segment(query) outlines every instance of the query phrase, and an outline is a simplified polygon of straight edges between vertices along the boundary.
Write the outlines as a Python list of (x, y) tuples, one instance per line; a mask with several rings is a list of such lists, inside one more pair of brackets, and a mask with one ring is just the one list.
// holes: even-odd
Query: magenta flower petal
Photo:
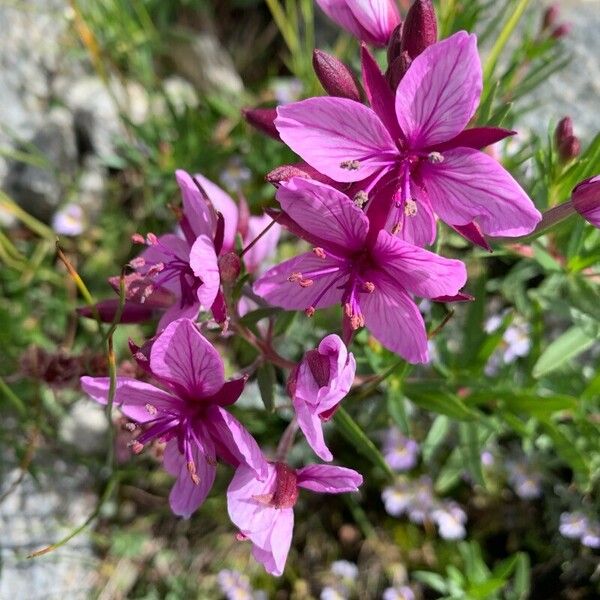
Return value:
[(220, 276), (217, 257), (213, 241), (205, 235), (201, 235), (196, 239), (191, 248), (189, 255), (189, 263), (195, 276), (201, 279), (202, 283), (197, 290), (197, 295), (198, 299), (204, 308), (208, 310), (214, 302), (220, 287)]
[[(176, 260), (183, 264), (189, 262), (189, 246), (185, 240), (174, 234), (166, 234), (158, 237), (158, 244), (147, 247), (141, 255), (145, 263), (142, 267), (137, 270), (140, 274), (145, 274), (152, 265), (159, 264), (168, 265)], [(182, 292), (181, 279), (178, 277), (164, 277), (160, 272), (155, 279), (160, 280), (160, 286), (165, 288), (174, 293), (177, 298), (181, 298)]]
[(600, 175), (586, 179), (579, 183), (574, 189), (572, 193), (572, 198), (573, 204), (578, 213), (591, 224), (599, 229), (600, 225)]
[(198, 180), (206, 193), (215, 210), (221, 213), (224, 219), (224, 233), (222, 254), (233, 250), (235, 242), (236, 231), (238, 223), (239, 213), (238, 208), (232, 197), (217, 185), (199, 173), (194, 175), (194, 178)]
[(365, 296), (361, 301), (362, 310), (366, 326), (380, 343), (391, 351), (398, 354), (410, 363), (424, 363), (428, 361), (427, 337), (423, 318), (415, 303), (402, 288), (382, 275), (376, 279), (375, 284), (376, 288), (374, 292)]
[[(113, 403), (120, 408), (122, 412), (135, 421), (141, 423), (153, 420), (153, 408), (159, 408), (167, 411), (182, 403), (179, 399), (148, 383), (138, 381), (132, 378), (124, 377), (117, 377)], [(94, 400), (103, 405), (107, 405), (110, 386), (110, 377), (93, 377), (85, 376), (80, 379), (82, 389)]]
[[(140, 323), (149, 320), (161, 306), (152, 305), (150, 301), (144, 304), (140, 304), (135, 302), (125, 300), (119, 321), (122, 324)], [(100, 301), (96, 303), (95, 308), (102, 322), (109, 323), (113, 322), (119, 310), (120, 300), (117, 298)], [(85, 306), (76, 308), (77, 315), (92, 319), (96, 318), (94, 310), (89, 306)]]
[(351, 469), (338, 466), (328, 465), (311, 465), (297, 470), (297, 482), (298, 486), (318, 493), (333, 493), (356, 492), (363, 481), (363, 477), (357, 472)]
[(185, 171), (181, 170), (176, 170), (176, 178), (182, 195), (183, 209), (184, 214), (190, 226), (194, 236), (202, 235), (213, 236), (216, 224), (216, 216), (214, 210), (200, 192), (191, 175)]
[(423, 165), (422, 174), (434, 211), (445, 221), (453, 225), (466, 225), (473, 221), (477, 223), (484, 234), (500, 236), (519, 236), (529, 234), (541, 219), (541, 215), (533, 205), (526, 193), (505, 169), (496, 161), (484, 153), (471, 149), (459, 148), (444, 153), (444, 159), (441, 163)]
[(392, 162), (398, 151), (388, 131), (373, 110), (355, 101), (341, 98), (318, 97), (278, 107), (278, 118), (274, 121), (283, 141), (307, 162), (321, 172), (339, 182), (359, 181), (378, 171), (384, 166)]
[(378, 65), (366, 46), (362, 45), (361, 50), (362, 78), (365, 90), (369, 103), (374, 111), (385, 125), (393, 138), (403, 139), (403, 133), (398, 124), (395, 114), (395, 95), (384, 76), (381, 72)]
[(308, 252), (272, 267), (254, 283), (253, 289), (256, 294), (262, 297), (274, 306), (278, 306), (290, 310), (304, 310), (309, 307), (324, 308), (339, 303), (341, 294), (336, 284), (342, 285), (344, 279), (338, 272), (313, 280), (313, 284), (303, 288), (289, 279), (296, 273), (302, 274), (331, 269), (335, 269), (339, 266), (337, 261), (319, 258), (312, 252)]
[(247, 376), (234, 379), (225, 382), (223, 386), (214, 396), (205, 399), (206, 402), (217, 404), (220, 406), (228, 406), (236, 402), (242, 393), (247, 380)]
[(221, 358), (213, 347), (201, 334), (193, 323), (185, 318), (171, 323), (153, 343), (150, 353), (150, 368), (155, 377), (180, 393), (183, 397), (193, 400), (199, 400), (213, 395), (221, 389), (224, 383), (224, 368)]
[(455, 296), (465, 284), (467, 279), (465, 264), (458, 260), (448, 259), (408, 243), (382, 230), (378, 235), (377, 241), (372, 251), (374, 258), (391, 279), (397, 281), (409, 292), (425, 298), (434, 298), (442, 296)]
[[(251, 249), (244, 254), (243, 260), (247, 270), (252, 273), (258, 271), (265, 261), (272, 257), (278, 244), (281, 233), (281, 227), (277, 222), (270, 227), (269, 231), (258, 240)], [(248, 230), (244, 239), (244, 246), (246, 246), (256, 238), (273, 220), (270, 216), (265, 214), (259, 217), (253, 216), (248, 219)]]
[(238, 464), (244, 464), (254, 471), (259, 478), (263, 478), (267, 476), (266, 464), (261, 451), (253, 437), (249, 433), (232, 415), (220, 406), (212, 405), (206, 410), (210, 420), (206, 425), (211, 436), (229, 449), (231, 453), (236, 459)]
[(475, 112), (478, 105), (482, 89), (482, 76), (481, 65), (477, 49), (476, 37), (461, 31), (446, 39), (425, 49), (422, 54), (415, 58), (406, 74), (399, 84), (396, 93), (396, 115), (400, 126), (411, 146), (425, 147), (446, 141), (458, 135), (465, 127)]
[(293, 404), (299, 426), (309, 445), (318, 457), (327, 462), (333, 460), (333, 456), (325, 443), (322, 427), (322, 422), (319, 416), (309, 404), (301, 396), (294, 396), (293, 400)]
[(477, 225), (478, 224), (472, 222), (465, 225), (450, 225), (454, 230), (470, 242), (490, 252), (493, 250)]
[(450, 140), (436, 145), (430, 149), (433, 151), (444, 152), (447, 150), (459, 147), (466, 147), (476, 149), (481, 149), (498, 142), (506, 138), (518, 134), (514, 131), (495, 127), (475, 127), (477, 128), (466, 129)]
[(359, 249), (364, 243), (369, 225), (369, 221), (361, 209), (348, 200), (346, 195), (330, 186), (314, 181), (295, 177), (287, 182), (282, 183), (277, 193), (277, 198), (286, 214), (290, 217), (299, 225), (310, 233), (339, 247), (340, 251), (349, 254)]
[(214, 450), (209, 439), (203, 439), (203, 448), (196, 447), (192, 450), (197, 478), (196, 484), (190, 476), (187, 460), (178, 450), (177, 441), (173, 439), (168, 442), (164, 452), (163, 465), (168, 472), (177, 478), (170, 492), (169, 501), (173, 513), (187, 519), (195, 512), (204, 501), (214, 482), (216, 471), (216, 462)]
[(249, 538), (253, 544), (253, 554), (256, 560), (262, 563), (267, 571), (273, 575), (280, 576), (283, 571), (291, 543), (294, 522), (293, 507), (277, 507), (270, 504), (269, 499), (275, 492), (277, 486), (275, 466), (265, 462), (268, 474), (264, 481), (257, 480), (255, 472), (242, 465), (237, 469), (227, 491), (227, 502), (230, 519), (243, 535)]
[(159, 332), (166, 328), (170, 323), (183, 318), (195, 321), (197, 318), (201, 308), (201, 304), (198, 300), (198, 302), (183, 305), (176, 303), (166, 310), (160, 319), (157, 328)]

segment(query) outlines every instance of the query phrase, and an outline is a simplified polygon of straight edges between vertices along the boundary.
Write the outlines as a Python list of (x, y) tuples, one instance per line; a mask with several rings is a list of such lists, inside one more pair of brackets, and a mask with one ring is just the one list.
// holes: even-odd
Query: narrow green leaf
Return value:
[(445, 440), (450, 428), (451, 423), (449, 418), (443, 415), (439, 415), (434, 420), (424, 441), (421, 446), (423, 461), (428, 463), (438, 448)]
[(590, 472), (589, 466), (584, 455), (578, 450), (573, 441), (566, 436), (556, 424), (548, 422), (542, 422), (541, 427), (551, 439), (557, 452), (561, 457), (575, 472), (584, 477), (588, 477)]
[(478, 413), (469, 408), (457, 396), (447, 392), (421, 392), (412, 395), (409, 399), (415, 404), (427, 410), (459, 420), (472, 420), (478, 418)]
[(274, 390), (276, 379), (275, 369), (271, 363), (264, 363), (257, 369), (257, 381), (261, 397), (267, 411), (272, 412), (274, 409), (274, 396), (275, 392)]
[(459, 430), (461, 442), (461, 449), (465, 463), (472, 478), (478, 485), (485, 486), (485, 482), (481, 466), (481, 450), (478, 435), (477, 426), (473, 422), (466, 423), (464, 422), (459, 424)]
[(410, 436), (410, 428), (406, 411), (405, 398), (395, 380), (390, 382), (387, 393), (387, 407), (388, 413), (401, 432), (406, 436)]
[(356, 451), (372, 462), (373, 465), (383, 470), (386, 475), (391, 479), (395, 478), (395, 475), (378, 449), (368, 437), (362, 429), (341, 406), (336, 412), (333, 419), (341, 434), (355, 447)]
[(575, 326), (569, 329), (547, 347), (534, 366), (533, 371), (533, 377), (538, 378), (544, 376), (561, 367), (570, 360), (583, 352), (591, 346), (594, 341), (594, 337), (589, 336), (582, 328)]
[(433, 589), (438, 592), (443, 593), (448, 593), (448, 587), (446, 582), (442, 576), (436, 573), (424, 571), (416, 571), (412, 573), (413, 578), (425, 584)]

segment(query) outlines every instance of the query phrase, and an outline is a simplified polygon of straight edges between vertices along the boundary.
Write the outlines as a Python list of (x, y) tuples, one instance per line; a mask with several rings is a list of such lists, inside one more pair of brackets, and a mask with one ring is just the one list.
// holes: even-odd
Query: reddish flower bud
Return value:
[(551, 33), (551, 37), (557, 40), (562, 38), (566, 36), (570, 33), (572, 27), (569, 23), (564, 23), (553, 29)]
[(411, 59), (415, 58), (420, 54), (428, 47), (437, 42), (437, 26), (435, 10), (431, 0), (415, 0), (408, 12), (403, 27), (401, 50), (407, 52)]
[(579, 138), (573, 134), (573, 123), (571, 117), (564, 117), (558, 124), (555, 131), (555, 141), (560, 161), (564, 163), (571, 161), (579, 155), (581, 150), (581, 144)]
[(247, 108), (242, 110), (242, 115), (248, 124), (249, 124), (262, 133), (277, 140), (280, 140), (279, 134), (274, 124), (274, 121), (277, 116), (276, 109), (274, 108)]
[(386, 72), (386, 78), (392, 90), (396, 89), (399, 83), (408, 70), (412, 62), (408, 52), (404, 51), (390, 64)]
[(557, 23), (560, 14), (560, 10), (558, 4), (552, 4), (544, 11), (542, 25), (542, 30), (546, 30), (549, 29)]
[(234, 282), (237, 278), (241, 270), (241, 258), (234, 252), (229, 252), (220, 257), (218, 263), (220, 272), (221, 280), (225, 282)]
[(576, 186), (572, 194), (572, 198), (573, 204), (578, 213), (586, 219), (586, 220), (597, 228), (600, 228), (600, 174), (591, 178), (585, 180)]
[(401, 55), (402, 49), (402, 33), (403, 25), (401, 22), (394, 30), (391, 35), (388, 45), (387, 49), (387, 53), (388, 65), (390, 65)]
[(353, 75), (349, 68), (343, 63), (335, 57), (316, 48), (313, 53), (313, 68), (325, 91), (331, 96), (346, 98), (360, 102), (360, 93)]
[(298, 164), (283, 165), (274, 169), (266, 175), (266, 180), (277, 188), (281, 182), (287, 181), (293, 177), (301, 177), (307, 179), (314, 179), (323, 183), (331, 184), (335, 185), (335, 182), (330, 178), (320, 173), (316, 169), (305, 163), (296, 163)]

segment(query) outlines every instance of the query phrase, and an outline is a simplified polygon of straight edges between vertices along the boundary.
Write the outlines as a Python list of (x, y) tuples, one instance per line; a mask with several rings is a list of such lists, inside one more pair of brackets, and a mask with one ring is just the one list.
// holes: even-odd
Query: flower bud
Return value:
[(390, 64), (386, 72), (386, 78), (392, 90), (396, 90), (398, 85), (408, 70), (412, 62), (412, 60), (406, 51), (404, 51)]
[(574, 159), (580, 154), (581, 146), (579, 138), (573, 134), (573, 123), (571, 117), (564, 117), (558, 124), (555, 131), (555, 142), (560, 160), (562, 163), (566, 163)]
[(567, 23), (563, 23), (552, 30), (551, 34), (550, 34), (552, 38), (558, 40), (566, 36), (570, 33), (571, 29), (571, 25)]
[(348, 67), (334, 56), (320, 50), (315, 49), (313, 53), (313, 68), (318, 78), (326, 92), (331, 96), (346, 98), (360, 102), (360, 93), (353, 75)]
[(542, 30), (547, 30), (554, 26), (557, 22), (560, 14), (560, 10), (559, 5), (555, 3), (546, 8), (543, 15), (542, 26)]
[(242, 110), (242, 115), (248, 124), (249, 124), (262, 133), (277, 140), (281, 140), (279, 134), (274, 124), (274, 121), (277, 116), (276, 108), (246, 108)]
[(240, 274), (241, 268), (241, 258), (234, 252), (228, 252), (219, 258), (218, 262), (221, 279), (225, 282), (234, 282)]
[(576, 186), (572, 194), (572, 199), (574, 207), (580, 215), (597, 228), (600, 228), (600, 174), (585, 180)]
[(401, 22), (394, 30), (391, 35), (389, 43), (388, 42), (387, 53), (388, 65), (391, 65), (400, 55), (402, 51), (402, 33), (403, 25)]
[(409, 56), (413, 60), (428, 47), (437, 42), (437, 26), (435, 10), (431, 0), (415, 0), (408, 12), (404, 24), (403, 29), (401, 49), (407, 52)]

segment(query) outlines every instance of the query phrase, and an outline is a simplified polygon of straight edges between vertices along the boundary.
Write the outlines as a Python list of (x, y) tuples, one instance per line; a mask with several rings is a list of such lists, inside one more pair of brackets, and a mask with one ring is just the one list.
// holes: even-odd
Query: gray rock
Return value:
[(200, 93), (212, 93), (216, 92), (237, 95), (243, 92), (244, 86), (229, 54), (223, 47), (214, 33), (209, 31), (198, 32), (180, 27), (174, 34), (168, 45), (168, 55), (179, 74), (191, 82)]
[[(35, 149), (37, 156), (44, 164), (35, 164), (18, 161), (10, 161), (7, 166), (7, 173), (2, 186), (9, 195), (28, 212), (44, 222), (48, 222), (61, 201), (65, 192), (62, 178), (73, 175), (77, 168), (78, 160), (77, 144), (72, 115), (66, 109), (54, 108), (46, 117), (44, 122), (37, 131), (29, 145)], [(23, 151), (28, 151), (24, 146)]]
[(59, 437), (65, 442), (74, 446), (83, 454), (99, 452), (107, 447), (107, 421), (105, 413), (102, 407), (96, 403), (90, 402), (89, 398), (83, 398), (72, 405), (60, 424)]

